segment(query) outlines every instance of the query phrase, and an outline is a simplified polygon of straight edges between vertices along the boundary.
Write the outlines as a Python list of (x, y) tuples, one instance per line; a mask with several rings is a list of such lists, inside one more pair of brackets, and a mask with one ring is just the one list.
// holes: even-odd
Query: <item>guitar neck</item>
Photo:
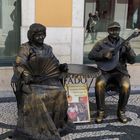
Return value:
[(140, 34), (140, 30), (136, 31), (138, 32), (135, 32), (132, 34), (126, 39), (116, 48), (115, 48), (114, 52), (115, 52), (119, 51), (122, 45), (134, 38), (139, 36)]

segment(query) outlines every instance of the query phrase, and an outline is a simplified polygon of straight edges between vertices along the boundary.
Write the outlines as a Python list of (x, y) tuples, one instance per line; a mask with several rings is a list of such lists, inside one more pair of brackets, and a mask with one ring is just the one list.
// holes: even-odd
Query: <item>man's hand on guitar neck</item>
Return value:
[(130, 40), (134, 38), (139, 36), (140, 34), (140, 29), (138, 29), (136, 28), (132, 34), (124, 41), (123, 45), (126, 49), (127, 52), (131, 50), (131, 47), (129, 41)]
[(124, 46), (125, 46), (127, 52), (131, 50), (131, 47), (129, 42), (125, 42)]

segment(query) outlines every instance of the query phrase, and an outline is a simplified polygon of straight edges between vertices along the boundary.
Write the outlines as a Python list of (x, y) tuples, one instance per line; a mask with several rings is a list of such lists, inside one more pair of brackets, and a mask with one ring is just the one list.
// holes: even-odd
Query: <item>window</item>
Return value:
[(138, 28), (140, 29), (140, 0), (132, 0), (134, 1), (130, 0), (128, 2), (128, 9), (127, 24), (127, 28), (133, 28), (131, 29)]
[[(96, 41), (102, 39), (106, 34), (107, 27), (114, 19), (115, 5), (115, 1), (113, 0), (86, 0), (85, 3), (85, 22), (84, 20), (85, 26), (85, 31), (84, 54), (84, 62), (82, 63), (93, 63), (93, 61), (90, 61), (87, 56), (89, 51), (90, 51)], [(94, 26), (90, 29), (89, 28), (89, 22), (92, 22), (89, 18), (90, 13), (92, 13), (94, 21), (92, 25)]]
[[(83, 55), (84, 64), (89, 64), (94, 62), (88, 59), (88, 54), (96, 42), (102, 39), (108, 35), (107, 31), (107, 27), (112, 21), (116, 21), (120, 23), (121, 27), (121, 31), (120, 36), (124, 38), (125, 39), (134, 32), (135, 27), (136, 28), (140, 29), (140, 0), (85, 0), (85, 19), (84, 23), (85, 28), (84, 47), (84, 57)], [(136, 62), (140, 62), (140, 45), (139, 47), (140, 41), (140, 37), (137, 37), (137, 38), (130, 40), (131, 45), (136, 53), (137, 57), (136, 58)], [(88, 19), (90, 19), (90, 14), (92, 14), (92, 17), (93, 21)], [(92, 23), (89, 30), (89, 22)]]
[[(137, 28), (140, 29), (140, 0), (135, 0), (131, 1), (133, 0), (128, 0), (128, 7), (127, 22), (127, 28), (135, 30), (133, 29)], [(132, 42), (132, 44), (137, 55), (136, 60), (138, 62), (140, 62), (140, 45), (139, 47), (140, 42), (140, 38), (138, 38), (140, 37), (136, 38), (136, 40)]]
[(0, 20), (1, 18), (0, 23), (0, 65), (3, 66), (8, 66), (12, 65), (13, 62), (17, 53), (20, 43), (20, 25), (21, 25), (20, 21), (21, 15), (20, 16), (21, 7), (20, 9), (21, 1), (19, 0), (0, 0), (0, 9), (1, 11)]
[(115, 3), (115, 1), (113, 0), (114, 1), (110, 0), (96, 0), (96, 11), (98, 11), (100, 19), (98, 23), (100, 27), (98, 30), (99, 31), (104, 32), (102, 31), (106, 31), (108, 24), (114, 20), (114, 11), (115, 7), (114, 9)]

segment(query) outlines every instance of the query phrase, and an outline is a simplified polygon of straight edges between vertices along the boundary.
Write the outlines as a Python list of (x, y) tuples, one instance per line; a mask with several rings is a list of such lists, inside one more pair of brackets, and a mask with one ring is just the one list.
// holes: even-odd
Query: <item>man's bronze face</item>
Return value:
[(120, 28), (116, 27), (112, 27), (114, 28), (109, 28), (108, 31), (110, 37), (114, 39), (117, 39), (119, 36), (120, 32)]
[(45, 32), (39, 32), (37, 33), (33, 36), (33, 40), (35, 44), (39, 44), (42, 45), (46, 36), (44, 33)]

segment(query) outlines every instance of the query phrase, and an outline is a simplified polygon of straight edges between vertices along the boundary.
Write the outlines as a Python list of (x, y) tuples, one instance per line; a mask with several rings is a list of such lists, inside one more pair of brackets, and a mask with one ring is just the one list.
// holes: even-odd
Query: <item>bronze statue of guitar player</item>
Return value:
[(119, 36), (121, 28), (120, 24), (117, 22), (112, 22), (108, 27), (108, 31), (109, 35), (95, 44), (95, 45), (89, 53), (87, 57), (91, 60), (95, 60), (96, 63), (98, 68), (102, 71), (102, 73), (96, 80), (95, 87), (95, 91), (97, 110), (97, 115), (96, 120), (97, 124), (102, 122), (104, 117), (105, 117), (105, 92), (107, 87), (109, 83), (113, 81), (115, 84), (115, 86), (119, 87), (119, 98), (117, 112), (117, 116), (119, 121), (123, 123), (127, 123), (128, 120), (125, 114), (125, 108), (127, 104), (130, 93), (130, 75), (128, 74), (127, 67), (127, 63), (131, 64), (135, 63), (135, 59), (136, 55), (130, 45), (129, 40), (133, 38), (139, 36), (140, 32), (135, 32), (129, 37), (125, 40)]

